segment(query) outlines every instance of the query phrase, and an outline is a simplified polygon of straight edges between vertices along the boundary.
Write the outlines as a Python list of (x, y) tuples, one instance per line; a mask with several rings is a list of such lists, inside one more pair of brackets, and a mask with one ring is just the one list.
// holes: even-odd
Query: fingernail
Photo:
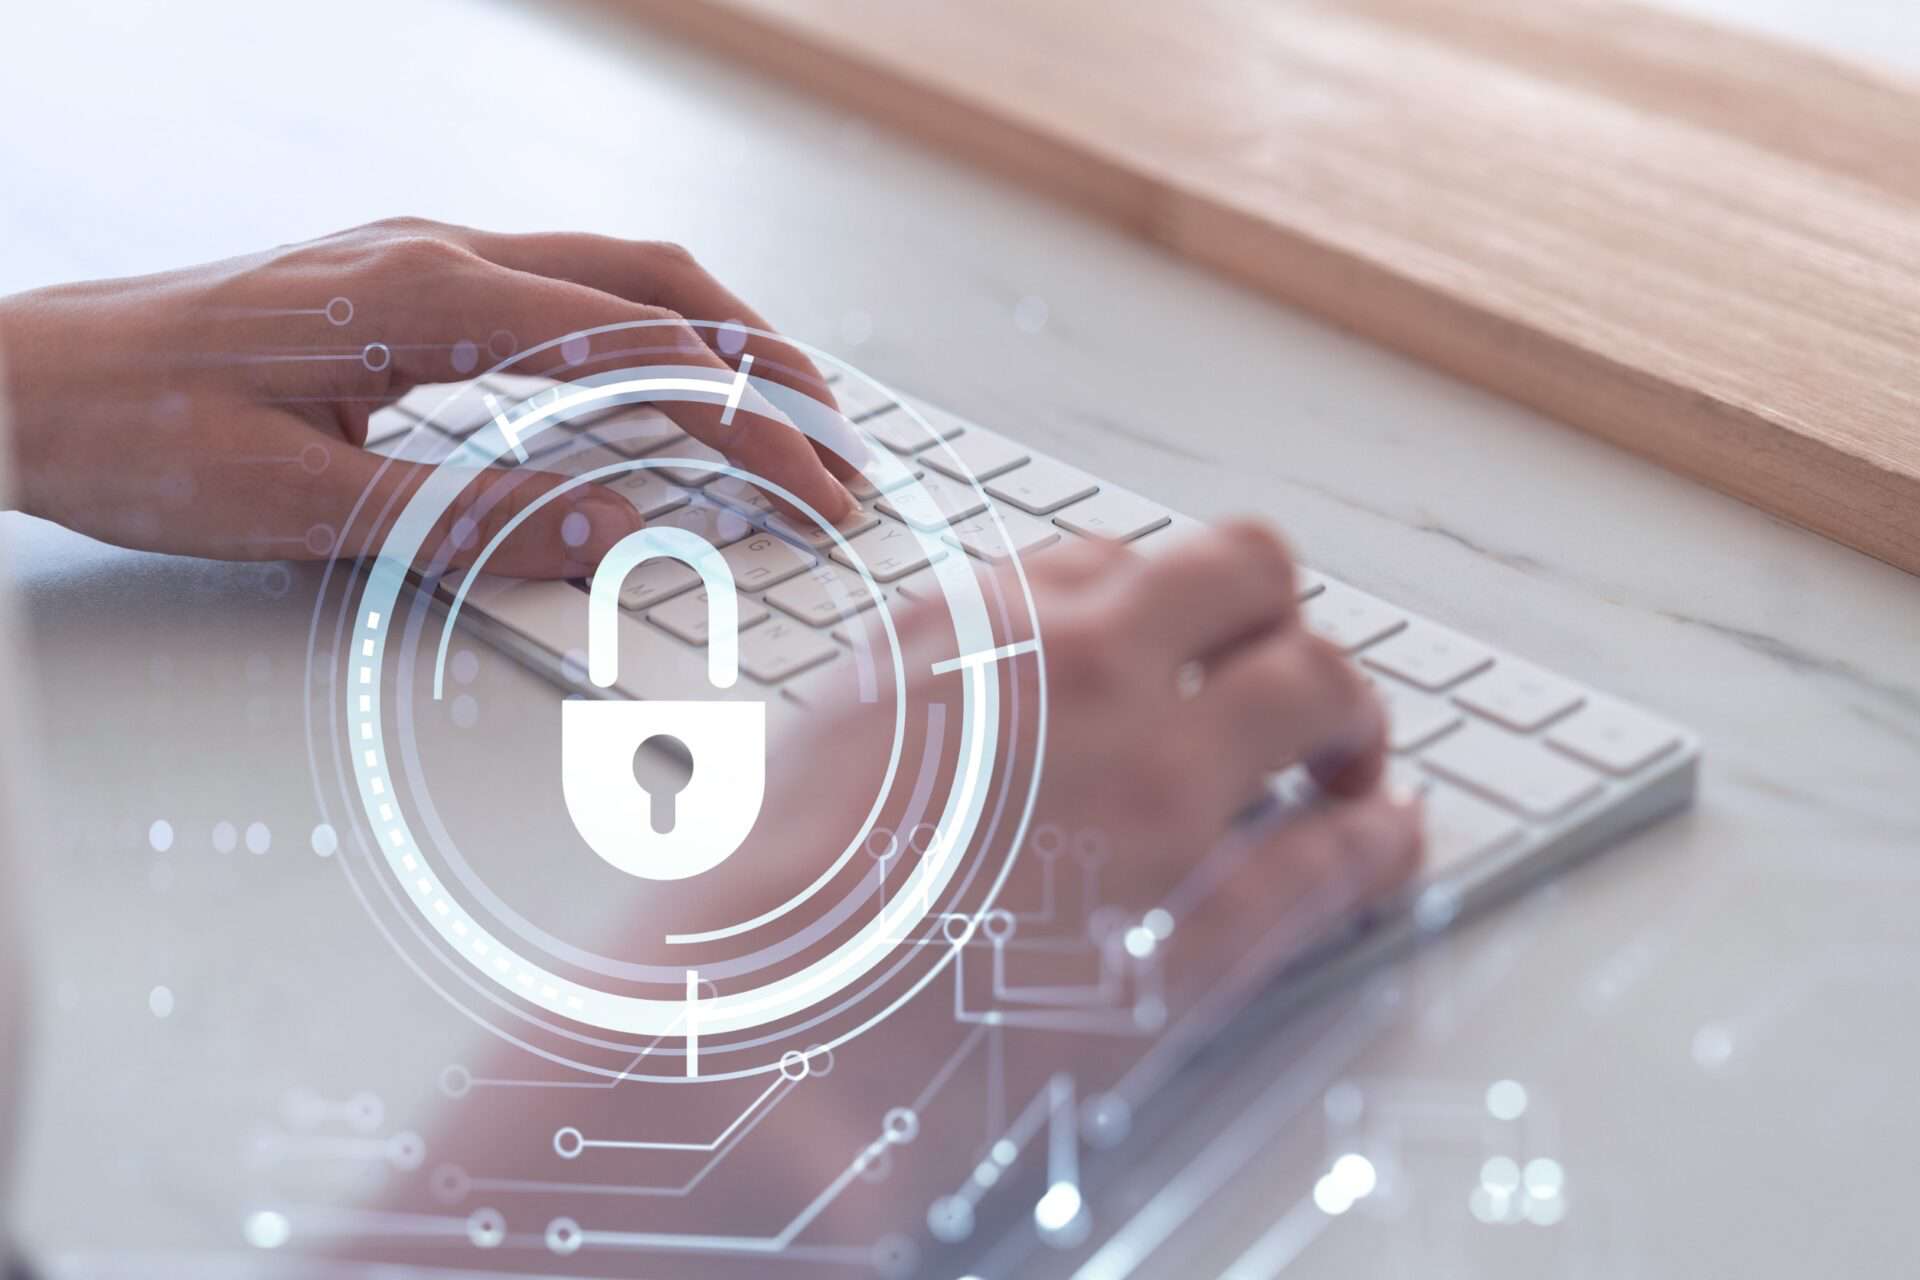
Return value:
[(577, 499), (560, 524), (561, 553), (569, 563), (596, 564), (623, 538), (641, 527), (642, 521), (637, 511), (625, 500), (609, 493), (588, 493)]

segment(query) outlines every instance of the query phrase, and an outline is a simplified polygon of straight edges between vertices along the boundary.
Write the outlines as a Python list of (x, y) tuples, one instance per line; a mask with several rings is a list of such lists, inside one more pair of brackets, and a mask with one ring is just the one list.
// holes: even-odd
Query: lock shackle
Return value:
[(594, 686), (609, 687), (617, 679), (619, 595), (628, 574), (648, 560), (664, 557), (684, 562), (700, 576), (708, 597), (708, 667), (710, 684), (719, 689), (731, 688), (738, 679), (738, 604), (735, 581), (722, 553), (705, 539), (692, 532), (672, 526), (649, 526), (623, 537), (601, 561), (594, 574), (590, 589), (588, 631), (588, 674)]

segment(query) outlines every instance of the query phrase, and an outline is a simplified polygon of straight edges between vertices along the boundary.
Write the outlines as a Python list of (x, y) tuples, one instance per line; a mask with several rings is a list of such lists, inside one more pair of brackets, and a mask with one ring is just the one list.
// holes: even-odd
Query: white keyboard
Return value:
[[(1691, 800), (1699, 749), (1695, 736), (1672, 724), (1325, 575), (1301, 571), (1305, 624), (1356, 658), (1389, 711), (1392, 777), (1426, 794), (1427, 868), (1406, 901), (1408, 928), (1444, 925), (1541, 870), (1604, 845)], [(767, 700), (770, 719), (843, 694), (853, 666), (844, 623), (874, 602), (826, 533), (788, 526), (757, 491), (708, 471), (668, 467), (634, 474), (614, 484), (649, 521), (693, 529), (721, 548), (740, 590), (741, 680), (729, 696)], [(990, 561), (1079, 538), (1110, 538), (1151, 551), (1198, 527), (1197, 522), (983, 427), (913, 402), (934, 436), (886, 395), (849, 380), (834, 382), (842, 408), (874, 444), (908, 460), (949, 525), (950, 552)], [(715, 696), (704, 679), (705, 603), (691, 568), (656, 560), (630, 574), (620, 600), (631, 622), (622, 630), (618, 695), (632, 697)], [(598, 694), (584, 679), (584, 598), (578, 584), (480, 579), (462, 612), (492, 641), (570, 688)], [(549, 392), (546, 380), (489, 375), (464, 387), (426, 386), (372, 418), (369, 448), (434, 461), (492, 419), (486, 396), (510, 406)], [(717, 458), (655, 409), (630, 405), (545, 431), (531, 443), (529, 464), (573, 473), (643, 455)], [(863, 510), (840, 529), (884, 592), (909, 600), (937, 595), (924, 551), (886, 495), (856, 488)]]

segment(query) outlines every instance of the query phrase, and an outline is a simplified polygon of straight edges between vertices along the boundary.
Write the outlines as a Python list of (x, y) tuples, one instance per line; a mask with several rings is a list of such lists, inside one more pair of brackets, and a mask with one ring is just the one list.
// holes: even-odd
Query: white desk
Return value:
[[(684, 241), (777, 322), (877, 374), (1201, 515), (1258, 510), (1283, 521), (1313, 564), (1695, 725), (1708, 743), (1697, 809), (1400, 966), (1401, 1009), (1344, 1071), (1381, 1107), (1416, 1099), (1471, 1116), (1489, 1080), (1524, 1082), (1570, 1180), (1561, 1227), (1482, 1227), (1465, 1210), (1483, 1151), (1473, 1123), (1405, 1134), (1444, 1178), (1411, 1186), (1407, 1212), (1334, 1221), (1298, 1260), (1304, 1275), (1373, 1275), (1418, 1261), (1427, 1274), (1889, 1274), (1909, 1264), (1920, 1035), (1910, 1011), (1920, 972), (1920, 593), (1914, 580), (1570, 432), (1404, 364), (1055, 209), (602, 18), (472, 5), (343, 2), (261, 21), (259, 5), (40, 5), (8, 19), (0, 291), (217, 257), (402, 211), (509, 229), (566, 226)], [(366, 1085), (373, 1039), (390, 1114), (412, 1115), (467, 1024), (403, 981), (332, 865), (304, 847), (315, 813), (299, 712), (307, 601), (267, 593), (261, 570), (126, 554), (9, 517), (44, 698), (49, 841), (32, 872), (40, 1022), (21, 1215), (47, 1251), (229, 1248), (260, 1173), (247, 1147), (295, 1085), (340, 1098)], [(1813, 0), (1775, 0), (1766, 21), (1920, 68), (1920, 10), (1895, 0), (1855, 5), (1845, 27)], [(553, 695), (500, 658), (485, 660), (482, 713), (504, 718)], [(1255, 1174), (1277, 1187), (1320, 1153), (1321, 1121), (1310, 1108)], [(220, 820), (271, 827), (267, 854), (214, 853), (208, 833)], [(166, 856), (145, 846), (156, 816), (180, 833)], [(1024, 298), (1045, 301), (1037, 333), (1013, 320)], [(171, 1018), (147, 1010), (156, 983), (177, 993)]]

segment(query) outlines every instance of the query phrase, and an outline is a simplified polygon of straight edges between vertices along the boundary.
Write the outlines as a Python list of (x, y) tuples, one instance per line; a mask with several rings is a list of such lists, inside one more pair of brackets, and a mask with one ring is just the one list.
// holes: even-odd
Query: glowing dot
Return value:
[(151, 989), (148, 999), (149, 1010), (156, 1019), (167, 1019), (175, 1010), (175, 996), (171, 989), (164, 985), (157, 985)]
[(462, 374), (471, 373), (478, 363), (478, 349), (476, 344), (470, 340), (463, 339), (455, 343), (450, 354), (450, 363), (455, 371)]
[(1142, 920), (1143, 926), (1152, 933), (1157, 940), (1166, 940), (1174, 930), (1174, 918), (1165, 908), (1153, 908), (1146, 912)]
[(1528, 1199), (1523, 1207), (1524, 1216), (1531, 1222), (1542, 1227), (1551, 1226), (1562, 1220), (1566, 1212), (1566, 1201), (1558, 1196), (1544, 1199)]
[(463, 693), (455, 696), (450, 709), (451, 718), (456, 726), (465, 729), (475, 727), (479, 718), (479, 708), (477, 700), (470, 694)]
[(1157, 939), (1154, 933), (1143, 924), (1129, 928), (1124, 935), (1123, 944), (1127, 952), (1136, 959), (1145, 959), (1151, 956), (1157, 944)]
[(1527, 1194), (1535, 1199), (1552, 1199), (1559, 1196), (1564, 1186), (1564, 1170), (1558, 1162), (1550, 1158), (1541, 1157), (1530, 1160), (1524, 1168), (1522, 1178)]
[(564, 340), (561, 345), (561, 356), (568, 365), (578, 365), (586, 361), (591, 351), (590, 339), (585, 335), (574, 335)]
[(1323, 1212), (1331, 1216), (1338, 1216), (1348, 1211), (1352, 1204), (1351, 1198), (1345, 1195), (1331, 1175), (1325, 1175), (1317, 1180), (1312, 1192), (1315, 1205)]
[(260, 822), (252, 822), (245, 830), (245, 840), (248, 850), (257, 855), (266, 853), (271, 846), (271, 832), (265, 824)]
[(996, 1141), (992, 1146), (991, 1153), (992, 1158), (1003, 1166), (1010, 1166), (1018, 1156), (1018, 1147), (1009, 1139), (1003, 1138)]
[(1486, 1091), (1485, 1104), (1490, 1115), (1499, 1120), (1514, 1120), (1524, 1114), (1529, 1102), (1525, 1088), (1515, 1080), (1503, 1079), (1493, 1083)]
[(215, 850), (221, 853), (230, 853), (237, 847), (238, 833), (232, 822), (221, 821), (214, 826), (212, 833), (212, 843)]
[(1013, 309), (1013, 321), (1016, 328), (1025, 333), (1038, 333), (1046, 326), (1049, 316), (1049, 308), (1044, 299), (1029, 295), (1018, 299)]
[(278, 1212), (263, 1210), (249, 1215), (244, 1224), (243, 1233), (245, 1240), (254, 1247), (267, 1250), (279, 1248), (288, 1242), (291, 1236), (291, 1226), (287, 1218)]
[(1505, 1156), (1494, 1156), (1485, 1161), (1481, 1170), (1481, 1185), (1496, 1196), (1509, 1196), (1520, 1188), (1520, 1169), (1515, 1161)]
[(323, 823), (315, 827), (311, 836), (311, 846), (315, 854), (321, 857), (329, 857), (338, 850), (338, 836), (329, 824)]
[(454, 654), (450, 664), (450, 670), (456, 682), (463, 684), (469, 684), (477, 677), (480, 665), (478, 656), (472, 649), (462, 649)]
[(1468, 1201), (1469, 1211), (1476, 1220), (1489, 1224), (1497, 1223), (1502, 1215), (1500, 1206), (1496, 1205), (1494, 1196), (1483, 1186), (1476, 1186), (1470, 1195)]
[(1035, 1205), (1034, 1216), (1036, 1224), (1041, 1231), (1051, 1233), (1063, 1231), (1074, 1223), (1082, 1211), (1083, 1203), (1081, 1193), (1076, 1185), (1065, 1181), (1053, 1183)]
[(1349, 1200), (1358, 1200), (1371, 1194), (1377, 1186), (1377, 1173), (1372, 1163), (1364, 1156), (1357, 1153), (1346, 1153), (1335, 1160), (1328, 1175), (1341, 1193)]
[(1734, 1047), (1732, 1035), (1725, 1027), (1715, 1024), (1708, 1024), (1700, 1028), (1693, 1038), (1691, 1049), (1696, 1064), (1706, 1070), (1717, 1070), (1729, 1061)]
[(561, 526), (561, 538), (567, 546), (577, 548), (584, 544), (591, 532), (591, 525), (587, 516), (578, 510), (569, 512), (563, 519)]
[(154, 851), (164, 853), (171, 849), (174, 842), (174, 831), (170, 823), (164, 819), (156, 819), (151, 825), (148, 832), (148, 842)]

